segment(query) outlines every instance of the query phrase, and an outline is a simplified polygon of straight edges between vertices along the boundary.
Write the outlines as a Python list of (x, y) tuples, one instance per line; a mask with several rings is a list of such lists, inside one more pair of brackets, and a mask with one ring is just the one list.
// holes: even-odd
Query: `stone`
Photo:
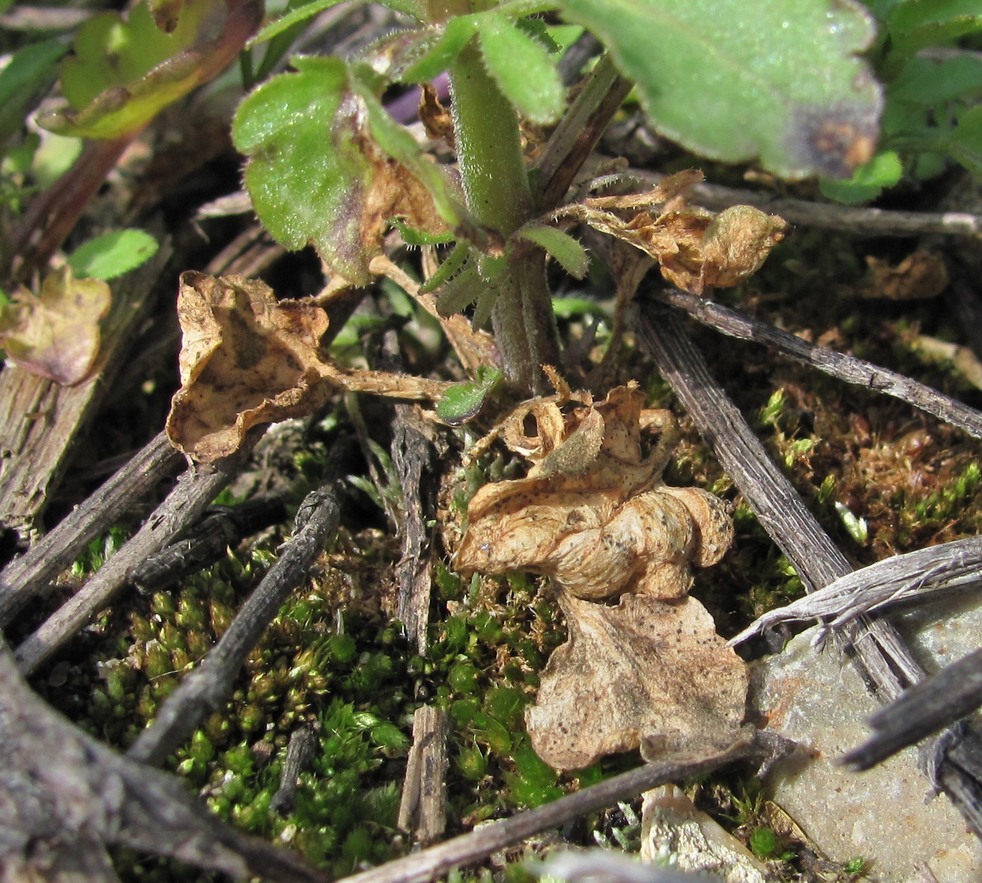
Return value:
[[(856, 670), (831, 640), (821, 651), (813, 647), (817, 626), (795, 637), (782, 652), (756, 664), (751, 677), (751, 710), (766, 719), (768, 728), (802, 744), (806, 751), (777, 763), (765, 781), (769, 794), (829, 859), (842, 863), (860, 855), (868, 864), (872, 879), (886, 883), (913, 883), (933, 878), (946, 883), (959, 883), (982, 880), (982, 846), (945, 794), (934, 794), (928, 781), (919, 769), (917, 747), (908, 748), (867, 772), (854, 773), (835, 763), (842, 754), (864, 742), (870, 732), (865, 722), (879, 706)], [(921, 664), (930, 673), (977, 648), (982, 630), (982, 604), (976, 595), (920, 608), (893, 619)]]

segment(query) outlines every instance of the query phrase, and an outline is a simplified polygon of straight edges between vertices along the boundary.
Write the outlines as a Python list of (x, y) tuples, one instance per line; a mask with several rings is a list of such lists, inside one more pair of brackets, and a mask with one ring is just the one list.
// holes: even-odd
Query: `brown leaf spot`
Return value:
[(793, 108), (788, 129), (789, 152), (798, 164), (811, 168), (818, 174), (834, 178), (848, 178), (857, 168), (870, 160), (874, 154), (879, 131), (879, 102), (855, 104), (840, 103), (827, 107), (798, 105)]

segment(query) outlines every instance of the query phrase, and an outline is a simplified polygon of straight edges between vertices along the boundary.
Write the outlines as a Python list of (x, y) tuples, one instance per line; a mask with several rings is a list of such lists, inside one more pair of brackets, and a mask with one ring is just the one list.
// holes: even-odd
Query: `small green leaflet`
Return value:
[(478, 369), (475, 380), (455, 385), (447, 390), (437, 405), (437, 415), (450, 425), (460, 425), (476, 417), (483, 407), (488, 398), (500, 382), (503, 373), (495, 367), (483, 366)]
[(115, 278), (141, 265), (151, 258), (158, 250), (158, 243), (151, 235), (140, 229), (124, 229), (106, 233), (89, 240), (80, 246), (68, 257), (67, 262), (71, 267), (76, 278), (92, 278), (106, 281)]

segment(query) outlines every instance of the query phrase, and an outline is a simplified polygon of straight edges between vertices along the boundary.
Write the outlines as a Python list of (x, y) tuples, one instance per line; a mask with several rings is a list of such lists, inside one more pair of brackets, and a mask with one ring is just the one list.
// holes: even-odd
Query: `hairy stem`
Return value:
[[(516, 113), (485, 69), (479, 50), (474, 42), (462, 51), (450, 69), (456, 140), (467, 205), (482, 225), (506, 238), (533, 216), (534, 204), (528, 180)], [(539, 391), (545, 380), (539, 366), (558, 363), (558, 340), (544, 273), (543, 254), (522, 249), (496, 279), (500, 291), (492, 312), (492, 323), (503, 364), (506, 382), (523, 392)]]

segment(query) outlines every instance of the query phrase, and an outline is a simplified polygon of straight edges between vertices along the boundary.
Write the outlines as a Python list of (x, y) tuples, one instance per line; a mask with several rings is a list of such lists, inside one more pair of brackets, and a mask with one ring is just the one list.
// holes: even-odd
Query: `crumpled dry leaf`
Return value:
[(526, 721), (533, 748), (548, 764), (560, 769), (583, 768), (606, 754), (635, 749), (643, 742), (664, 752), (718, 741), (720, 735), (737, 730), (743, 717), (748, 681), (746, 666), (715, 632), (714, 621), (702, 605), (692, 597), (670, 603), (641, 595), (624, 595), (616, 608), (563, 596), (562, 603), (569, 627), (569, 641), (555, 651), (542, 674), (536, 704), (526, 709)]
[(181, 276), (177, 310), (184, 337), (179, 362), (182, 387), (174, 396), (165, 431), (174, 446), (200, 462), (211, 462), (237, 451), (251, 427), (313, 413), (337, 387), (399, 398), (438, 400), (450, 384), (386, 372), (345, 370), (329, 362), (320, 352), (320, 341), (329, 326), (325, 310), (310, 299), (277, 301), (273, 290), (260, 281), (232, 275), (219, 277), (188, 271)]
[[(735, 727), (743, 716), (747, 681), (742, 662), (714, 635), (711, 619), (698, 602), (683, 599), (692, 584), (691, 566), (709, 567), (721, 558), (732, 542), (733, 530), (725, 502), (701, 489), (668, 487), (660, 477), (675, 438), (663, 412), (644, 411), (641, 390), (634, 384), (612, 390), (604, 401), (594, 404), (589, 394), (568, 394), (523, 403), (496, 431), (510, 448), (533, 462), (526, 478), (485, 485), (475, 494), (468, 508), (468, 526), (453, 560), (459, 572), (492, 574), (523, 570), (550, 576), (557, 582), (571, 640), (554, 654), (544, 674), (537, 704), (527, 715), (530, 736), (541, 757), (558, 768), (578, 768), (606, 753), (637, 747), (641, 740), (686, 738), (695, 743)], [(660, 427), (658, 445), (648, 451), (644, 436)], [(596, 602), (620, 597), (618, 608)]]
[[(702, 179), (701, 174), (690, 170), (670, 177), (645, 194), (590, 199), (563, 207), (556, 216), (571, 218), (636, 247), (658, 262), (664, 277), (683, 290), (700, 296), (707, 287), (730, 287), (738, 284), (758, 270), (772, 249), (784, 238), (789, 225), (783, 219), (747, 205), (732, 206), (717, 215), (704, 209), (686, 205), (684, 194), (687, 186)], [(660, 205), (660, 212), (651, 210)]]
[(99, 324), (109, 311), (111, 304), (111, 288), (105, 281), (91, 279), (76, 279), (67, 265), (45, 277), (39, 297), (24, 288), (16, 292), (12, 301), (0, 314), (0, 345), (6, 350), (7, 358), (29, 371), (65, 385), (79, 384), (89, 376), (98, 356), (101, 338)]

